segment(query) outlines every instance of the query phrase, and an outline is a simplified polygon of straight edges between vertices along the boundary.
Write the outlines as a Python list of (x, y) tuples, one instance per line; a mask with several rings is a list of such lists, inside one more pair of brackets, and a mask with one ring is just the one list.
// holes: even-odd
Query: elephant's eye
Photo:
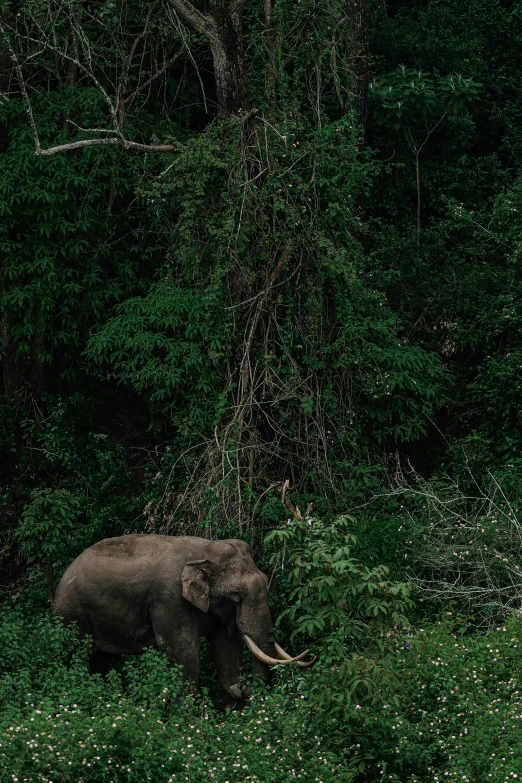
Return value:
[(241, 595), (236, 591), (235, 591), (230, 594), (230, 596), (231, 600), (237, 603), (241, 602)]

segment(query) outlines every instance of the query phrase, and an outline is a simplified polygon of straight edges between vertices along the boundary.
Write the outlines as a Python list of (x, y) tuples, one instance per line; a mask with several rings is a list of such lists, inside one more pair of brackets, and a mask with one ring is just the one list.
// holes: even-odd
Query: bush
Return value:
[(382, 565), (369, 568), (353, 555), (358, 543), (351, 530), (355, 521), (350, 517), (340, 517), (328, 523), (318, 519), (301, 519), (293, 517), (283, 529), (272, 531), (266, 538), (267, 544), (279, 543), (270, 561), (282, 571), (287, 568), (287, 578), (291, 588), (290, 598), (291, 606), (283, 611), (278, 622), (288, 618), (293, 628), (291, 638), (299, 635), (311, 641), (318, 650), (320, 661), (315, 670), (311, 686), (311, 696), (320, 712), (324, 709), (345, 715), (351, 711), (353, 701), (380, 699), (382, 686), (395, 680), (393, 669), (390, 665), (389, 630), (394, 627), (405, 627), (409, 625), (405, 612), (413, 607), (411, 584), (388, 581), (389, 567)]
[[(465, 619), (449, 614), (439, 621), (415, 632), (395, 628), (389, 638), (395, 658), (393, 663), (396, 679), (389, 688), (384, 681), (377, 699), (347, 705), (342, 716), (326, 708), (318, 714), (316, 698), (302, 698), (297, 709), (302, 725), (321, 725), (321, 748), (349, 760), (356, 783), (373, 783), (378, 780), (400, 783), (436, 783), (443, 780), (471, 783), (505, 783), (519, 778), (522, 770), (522, 747), (519, 724), (522, 719), (522, 694), (518, 685), (522, 671), (522, 620), (518, 617), (486, 635), (474, 634)], [(306, 694), (306, 683), (301, 677), (301, 684)]]
[(39, 560), (44, 564), (47, 573), (49, 593), (52, 598), (53, 573), (56, 560), (65, 556), (71, 547), (71, 539), (74, 533), (74, 523), (80, 512), (80, 500), (67, 489), (45, 490), (36, 489), (31, 492), (31, 503), (26, 506), (18, 526), (14, 532), (14, 538), (19, 542), (21, 551), (29, 564)]

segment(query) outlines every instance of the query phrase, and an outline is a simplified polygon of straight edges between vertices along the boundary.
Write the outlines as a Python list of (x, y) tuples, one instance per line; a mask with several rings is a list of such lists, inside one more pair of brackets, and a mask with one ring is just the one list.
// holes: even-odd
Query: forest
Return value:
[[(522, 0), (72, 0), (0, 0), (0, 783), (288, 783), (441, 783), (511, 783), (522, 776), (522, 272), (522, 49)], [(307, 648), (317, 659), (312, 667), (274, 665), (272, 686), (257, 682), (245, 647), (242, 679), (253, 688), (242, 709), (223, 708), (208, 645), (202, 643), (200, 689), (196, 694), (158, 649), (122, 657), (105, 677), (88, 673), (89, 640), (50, 612), (59, 579), (78, 554), (102, 539), (131, 533), (244, 540), (269, 581), (269, 603), (279, 642), (292, 654)]]

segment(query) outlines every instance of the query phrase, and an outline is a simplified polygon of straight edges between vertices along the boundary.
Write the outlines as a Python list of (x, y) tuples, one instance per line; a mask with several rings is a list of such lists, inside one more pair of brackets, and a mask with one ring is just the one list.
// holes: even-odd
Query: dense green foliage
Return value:
[[(242, 712), (224, 714), (214, 708), (205, 692), (198, 698), (185, 694), (183, 682), (161, 654), (151, 651), (139, 659), (130, 657), (104, 681), (86, 673), (86, 646), (78, 643), (73, 632), (42, 616), (36, 621), (27, 608), (3, 609), (0, 633), (0, 780), (40, 781), (63, 780), (102, 781), (186, 781), (205, 777), (218, 781), (251, 781), (262, 783), (291, 780), (351, 782), (385, 780), (431, 783), (442, 776), (451, 780), (502, 783), (516, 779), (522, 767), (520, 678), (522, 674), (522, 627), (518, 618), (484, 636), (473, 635), (467, 622), (452, 615), (414, 631), (390, 626), (386, 637), (396, 676), (393, 682), (372, 671), (379, 687), (370, 700), (345, 699), (342, 721), (335, 710), (318, 709), (318, 694), (309, 688), (309, 672), (298, 674), (284, 670), (270, 694), (259, 689)], [(326, 668), (319, 681), (326, 688)]]
[[(235, 82), (246, 81), (239, 111), (214, 69), (217, 44), (182, 14), (178, 0), (145, 5), (139, 0), (33, 3), (0, 3), (0, 587), (7, 594), (0, 605), (0, 783), (15, 781), (257, 781), (438, 783), (442, 780), (506, 783), (522, 776), (521, 720), (522, 482), (522, 277), (519, 271), (522, 230), (522, 2), (518, 0), (264, 0), (244, 1)], [(245, 538), (271, 581), (271, 603), (279, 638), (291, 649), (305, 643), (319, 660), (308, 670), (285, 667), (271, 692), (257, 686), (242, 714), (220, 711), (209, 660), (204, 665), (203, 694), (194, 698), (159, 653), (122, 661), (105, 681), (86, 675), (87, 644), (49, 618), (48, 602), (66, 565), (93, 541), (131, 531)], [(278, 497), (285, 479), (307, 516), (286, 512)], [(211, 14), (228, 0), (196, 0), (200, 13)], [(35, 146), (74, 145), (52, 155), (35, 156)]]

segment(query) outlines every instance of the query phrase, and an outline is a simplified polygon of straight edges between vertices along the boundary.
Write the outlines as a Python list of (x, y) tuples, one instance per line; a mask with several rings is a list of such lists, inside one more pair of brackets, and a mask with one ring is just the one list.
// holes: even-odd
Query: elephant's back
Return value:
[(104, 539), (94, 544), (82, 553), (82, 555), (132, 561), (137, 558), (147, 557), (158, 558), (168, 553), (172, 555), (178, 551), (184, 553), (189, 549), (193, 547), (199, 548), (208, 544), (208, 540), (196, 537), (172, 536), (153, 534), (140, 534), (136, 533)]
[(173, 579), (178, 583), (184, 562), (196, 553), (204, 545), (208, 544), (208, 540), (191, 537), (176, 537), (151, 534), (130, 534), (123, 536), (103, 539), (85, 550), (74, 560), (63, 575), (55, 594), (54, 611), (65, 617), (76, 617), (79, 612), (91, 612), (92, 606), (101, 600), (126, 601), (143, 603), (159, 581), (163, 587)]
[(127, 585), (133, 584), (136, 578), (156, 569), (166, 552), (166, 541), (160, 541), (169, 537), (141, 534), (132, 534), (104, 539), (92, 545), (81, 553), (71, 564), (64, 574), (57, 590), (57, 595), (69, 587), (75, 591), (90, 587), (102, 586), (107, 592), (114, 583), (120, 583), (123, 578)]

